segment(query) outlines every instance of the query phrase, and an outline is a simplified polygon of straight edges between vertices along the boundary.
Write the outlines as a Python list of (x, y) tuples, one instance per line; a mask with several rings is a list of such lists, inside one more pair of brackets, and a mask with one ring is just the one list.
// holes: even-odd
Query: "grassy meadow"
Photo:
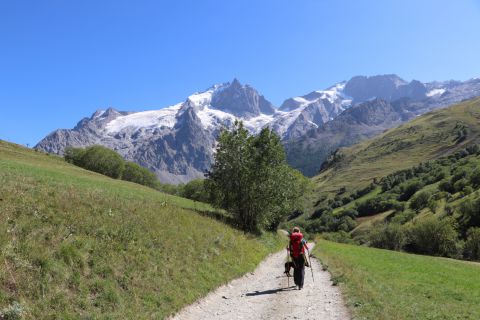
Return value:
[(34, 151), (0, 140), (0, 253), (0, 318), (20, 319), (162, 319), (202, 296), (214, 288), (253, 269), (267, 254), (283, 245), (279, 237), (267, 234), (258, 239), (248, 236), (213, 219), (202, 216), (195, 211), (213, 211), (208, 205), (165, 194), (143, 186), (106, 177), (68, 164), (61, 158)]
[(477, 279), (480, 272), (480, 264), (443, 258), (415, 255), (398, 252), (332, 242), (320, 240), (314, 250), (314, 254), (321, 259), (323, 266), (332, 273), (332, 278), (335, 284), (341, 286), (347, 305), (356, 319), (373, 319), (377, 320), (398, 319), (480, 319), (480, 283)]

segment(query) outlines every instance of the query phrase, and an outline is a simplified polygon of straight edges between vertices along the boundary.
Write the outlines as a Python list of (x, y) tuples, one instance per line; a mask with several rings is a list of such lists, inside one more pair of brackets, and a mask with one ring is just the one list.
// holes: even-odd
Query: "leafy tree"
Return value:
[(251, 136), (241, 122), (236, 122), (232, 131), (223, 130), (219, 137), (214, 163), (207, 177), (205, 184), (214, 205), (225, 209), (233, 213), (238, 224), (244, 231), (257, 232), (263, 228), (270, 229), (276, 229), (281, 222), (292, 212), (302, 208), (302, 199), (309, 186), (308, 180), (297, 171), (290, 168), (286, 163), (284, 149), (278, 136), (268, 128), (263, 129), (258, 136)]

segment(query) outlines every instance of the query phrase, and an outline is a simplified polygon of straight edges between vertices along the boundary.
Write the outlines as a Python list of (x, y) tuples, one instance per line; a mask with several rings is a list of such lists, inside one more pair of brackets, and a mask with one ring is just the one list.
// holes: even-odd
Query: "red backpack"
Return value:
[(305, 251), (304, 245), (302, 240), (303, 238), (303, 234), (299, 232), (295, 232), (290, 235), (290, 254), (295, 258), (299, 257), (302, 253), (303, 255)]

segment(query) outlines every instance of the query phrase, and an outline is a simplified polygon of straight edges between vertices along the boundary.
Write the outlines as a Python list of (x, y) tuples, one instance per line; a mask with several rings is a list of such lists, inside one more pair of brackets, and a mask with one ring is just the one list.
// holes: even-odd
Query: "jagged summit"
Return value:
[[(174, 183), (183, 182), (202, 176), (209, 168), (212, 160), (216, 137), (222, 128), (229, 127), (238, 119), (243, 121), (246, 129), (255, 134), (267, 125), (273, 129), (288, 146), (293, 140), (297, 148), (289, 148), (289, 159), (308, 159), (314, 163), (313, 167), (321, 165), (326, 150), (340, 145), (349, 145), (365, 137), (370, 136), (419, 114), (469, 98), (480, 95), (480, 79), (473, 79), (463, 82), (456, 81), (423, 83), (415, 80), (408, 82), (395, 75), (381, 75), (369, 77), (360, 76), (338, 83), (323, 90), (313, 91), (305, 95), (286, 99), (278, 109), (253, 87), (242, 83), (236, 77), (231, 81), (212, 86), (204, 91), (194, 93), (181, 102), (156, 110), (137, 112), (124, 112), (111, 107), (105, 110), (98, 110), (89, 117), (83, 119), (72, 129), (63, 129), (54, 131), (37, 144), (36, 148), (51, 153), (63, 154), (66, 147), (83, 147), (95, 144), (100, 144), (115, 150), (128, 160), (134, 161), (154, 171), (162, 181)], [(314, 156), (308, 154), (307, 150), (313, 150)], [(296, 168), (304, 168), (302, 163)]]

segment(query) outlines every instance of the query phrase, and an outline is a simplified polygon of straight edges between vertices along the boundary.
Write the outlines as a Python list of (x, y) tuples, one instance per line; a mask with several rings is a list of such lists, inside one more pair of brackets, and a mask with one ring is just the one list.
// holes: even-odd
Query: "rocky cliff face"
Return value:
[(304, 134), (289, 140), (286, 144), (287, 158), (290, 164), (309, 176), (316, 175), (330, 153), (341, 147), (352, 145), (364, 139), (372, 137), (426, 112), (451, 105), (480, 95), (480, 79), (474, 79), (463, 82), (450, 81), (446, 82), (423, 83), (414, 80), (409, 83), (394, 75), (384, 75), (386, 76), (363, 77), (355, 77), (346, 83), (341, 94), (351, 97), (353, 107), (345, 111), (334, 119)]
[(464, 82), (457, 81), (425, 83), (417, 81), (406, 82), (394, 74), (370, 77), (355, 77), (348, 81), (339, 83), (325, 90), (314, 91), (306, 95), (287, 99), (278, 109), (251, 86), (243, 85), (236, 79), (231, 82), (213, 86), (205, 91), (191, 95), (183, 102), (162, 109), (142, 112), (121, 112), (112, 108), (95, 112), (91, 117), (82, 119), (73, 129), (56, 130), (39, 142), (35, 148), (48, 152), (62, 155), (66, 147), (83, 147), (95, 144), (103, 145), (115, 150), (128, 160), (137, 162), (155, 172), (162, 182), (171, 183), (185, 182), (198, 177), (202, 177), (211, 164), (217, 135), (222, 128), (231, 126), (236, 119), (243, 121), (246, 128), (255, 134), (267, 125), (280, 135), (287, 148), (287, 153), (290, 163), (308, 175), (315, 174), (330, 151), (340, 146), (350, 145), (362, 139), (370, 137), (422, 113), (480, 95), (480, 79), (474, 79)]

